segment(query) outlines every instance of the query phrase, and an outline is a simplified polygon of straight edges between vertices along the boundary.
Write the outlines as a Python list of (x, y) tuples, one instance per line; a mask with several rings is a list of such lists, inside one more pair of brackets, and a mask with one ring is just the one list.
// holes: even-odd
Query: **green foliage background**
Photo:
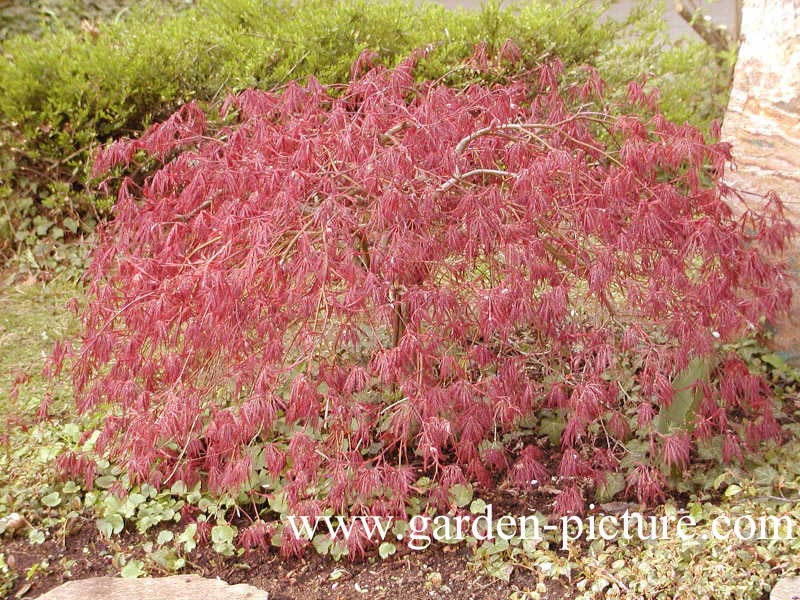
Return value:
[(51, 267), (60, 260), (49, 241), (91, 232), (98, 218), (107, 215), (108, 200), (95, 197), (87, 184), (91, 151), (99, 144), (125, 135), (132, 136), (192, 98), (212, 104), (229, 93), (249, 87), (270, 88), (313, 74), (324, 83), (342, 82), (348, 78), (350, 64), (366, 47), (376, 50), (384, 62), (392, 66), (417, 47), (433, 48), (417, 72), (420, 78), (447, 77), (452, 84), (465, 81), (457, 67), (480, 41), (496, 48), (510, 37), (521, 48), (529, 65), (557, 55), (571, 68), (587, 63), (595, 65), (613, 89), (623, 92), (629, 80), (648, 73), (650, 84), (659, 86), (668, 117), (680, 121), (687, 120), (703, 128), (722, 113), (727, 93), (727, 57), (718, 57), (702, 43), (670, 42), (658, 12), (643, 4), (625, 23), (601, 18), (603, 7), (583, 0), (541, 1), (505, 6), (489, 1), (480, 11), (451, 11), (434, 2), (343, 0), (201, 0), (187, 7), (187, 2), (138, 3), (119, 11), (116, 0), (109, 0), (94, 12), (107, 17), (82, 28), (77, 24), (87, 8), (75, 0), (58, 5), (39, 0), (39, 26), (23, 20), (19, 27), (32, 33), (12, 36), (0, 44), (0, 175), (0, 256), (24, 256), (31, 267)]

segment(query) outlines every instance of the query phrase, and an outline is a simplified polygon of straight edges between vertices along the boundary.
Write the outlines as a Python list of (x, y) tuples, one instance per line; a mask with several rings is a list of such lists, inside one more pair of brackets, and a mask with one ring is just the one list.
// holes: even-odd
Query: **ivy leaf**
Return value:
[(453, 486), (449, 490), (449, 495), (451, 502), (455, 504), (458, 507), (464, 507), (472, 501), (473, 495), (473, 490), (471, 485), (458, 484)]
[(739, 494), (743, 491), (741, 487), (736, 484), (732, 484), (725, 489), (724, 495), (727, 497), (731, 497)]
[(315, 550), (318, 554), (322, 556), (327, 555), (333, 542), (330, 535), (324, 534), (319, 534), (313, 537), (312, 544)]
[(177, 562), (180, 560), (172, 547), (161, 547), (154, 551), (148, 553), (148, 558), (157, 564), (162, 568), (168, 571), (174, 571), (182, 567), (182, 563)]
[(514, 566), (510, 562), (497, 560), (489, 562), (486, 568), (489, 574), (498, 579), (509, 582), (514, 569)]
[(128, 561), (121, 570), (120, 575), (125, 578), (138, 578), (146, 574), (143, 561), (137, 559), (133, 559)]
[(101, 534), (105, 538), (110, 538), (113, 533), (113, 526), (108, 520), (104, 519), (99, 519), (96, 521), (96, 525)]
[(63, 492), (66, 494), (74, 494), (80, 491), (80, 487), (74, 481), (70, 480), (65, 483), (63, 487)]
[(288, 510), (288, 506), (285, 493), (279, 492), (269, 496), (268, 501), (271, 510), (281, 515), (285, 514)]
[(770, 465), (761, 465), (754, 470), (753, 473), (755, 479), (758, 484), (764, 486), (771, 486), (778, 479), (779, 475), (778, 471)]
[(45, 542), (46, 537), (45, 532), (40, 529), (31, 529), (28, 534), (28, 541), (32, 544), (36, 545), (40, 545)]
[(41, 503), (46, 506), (52, 508), (58, 506), (61, 502), (61, 497), (57, 490), (46, 495), (41, 498)]
[(765, 354), (760, 357), (762, 361), (776, 369), (781, 370), (786, 368), (786, 363), (784, 359), (779, 354), (775, 353), (771, 353), (769, 354)]
[(117, 478), (111, 475), (105, 475), (95, 478), (95, 486), (101, 489), (108, 489), (117, 482)]
[(472, 501), (469, 508), (471, 514), (483, 514), (485, 511), (487, 506), (486, 503), (483, 499), (479, 498)]
[(380, 544), (378, 549), (379, 555), (382, 559), (386, 559), (390, 556), (396, 554), (396, 546), (392, 543), (388, 542), (384, 542)]
[(116, 512), (101, 519), (98, 519), (96, 523), (99, 530), (104, 537), (109, 538), (114, 534), (117, 534), (121, 532), (124, 526), (124, 520), (122, 516)]
[(229, 525), (214, 525), (211, 531), (211, 538), (213, 547), (216, 552), (224, 556), (232, 556), (235, 550), (234, 541), (237, 531), (236, 527)]
[(344, 557), (348, 555), (348, 549), (346, 545), (337, 539), (331, 546), (329, 550), (330, 556), (337, 562)]
[(62, 226), (73, 234), (77, 233), (79, 224), (76, 220), (70, 217), (67, 217), (62, 220)]
[(157, 537), (156, 544), (160, 546), (173, 540), (174, 536), (173, 532), (169, 530), (163, 530), (159, 532)]
[(195, 523), (190, 523), (182, 533), (177, 538), (178, 543), (182, 544), (185, 552), (190, 553), (196, 548), (197, 542), (196, 544), (197, 524)]

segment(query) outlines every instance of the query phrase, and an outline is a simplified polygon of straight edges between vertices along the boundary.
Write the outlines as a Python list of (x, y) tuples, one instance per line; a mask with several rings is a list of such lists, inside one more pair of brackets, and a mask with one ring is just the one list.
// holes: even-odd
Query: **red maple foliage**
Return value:
[[(214, 491), (241, 491), (261, 472), (281, 481), (291, 507), (402, 516), (414, 482), (422, 473), (431, 477), (430, 502), (447, 505), (449, 487), (460, 483), (525, 485), (558, 474), (562, 491), (555, 504), (559, 512), (581, 511), (585, 485), (619, 469), (626, 438), (650, 439), (651, 452), (626, 472), (630, 488), (644, 502), (663, 498), (667, 468), (685, 468), (698, 440), (724, 436), (726, 460), (778, 433), (768, 389), (735, 355), (719, 350), (787, 307), (790, 295), (785, 269), (772, 258), (791, 232), (776, 198), (763, 209), (731, 211), (721, 179), (730, 156), (728, 144), (708, 142), (697, 129), (668, 122), (657, 110), (656, 97), (632, 82), (625, 105), (613, 107), (603, 99), (604, 84), (590, 68), (580, 84), (565, 85), (558, 60), (503, 83), (455, 88), (413, 79), (414, 58), (393, 69), (372, 66), (365, 54), (344, 89), (290, 82), (281, 92), (248, 90), (229, 98), (222, 109), (234, 123), (213, 129), (197, 104), (190, 103), (136, 140), (119, 140), (98, 154), (95, 173), (135, 162), (142, 152), (164, 164), (144, 182), (123, 181), (112, 221), (101, 233), (88, 276), (90, 301), (82, 315), (84, 331), (71, 366), (80, 411), (112, 405), (97, 447), (123, 463), (134, 479), (158, 485), (202, 480)], [(703, 383), (695, 427), (665, 436), (655, 431), (652, 418), (673, 399), (672, 379), (695, 357), (715, 356), (715, 376)], [(539, 448), (536, 419), (545, 412), (563, 417), (561, 448)]]

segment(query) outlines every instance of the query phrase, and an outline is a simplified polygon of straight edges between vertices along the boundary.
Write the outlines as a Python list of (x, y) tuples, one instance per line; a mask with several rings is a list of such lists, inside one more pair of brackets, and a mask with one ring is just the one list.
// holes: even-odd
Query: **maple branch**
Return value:
[[(455, 153), (460, 155), (464, 152), (466, 148), (471, 142), (480, 137), (486, 135), (496, 135), (508, 131), (524, 131), (531, 127), (520, 124), (507, 124), (503, 125), (498, 125), (488, 126), (477, 130), (459, 141), (455, 148)], [(552, 125), (540, 124), (533, 124), (534, 127), (552, 128)]]
[(368, 241), (363, 231), (357, 231), (355, 235), (358, 246), (360, 264), (365, 270), (369, 271), (371, 263), (370, 250)]
[(404, 121), (393, 126), (385, 132), (379, 136), (379, 139), (382, 144), (387, 144), (391, 142), (398, 146), (400, 142), (398, 139), (394, 137), (394, 134), (398, 133), (404, 129), (409, 125)]
[(550, 149), (552, 149), (542, 138), (533, 134), (531, 130), (536, 129), (554, 129), (559, 128), (568, 123), (580, 119), (603, 123), (608, 121), (607, 116), (602, 113), (592, 112), (580, 112), (554, 123), (510, 123), (502, 125), (492, 125), (477, 130), (460, 140), (455, 148), (456, 154), (462, 154), (470, 143), (479, 137), (486, 135), (495, 135), (503, 133), (507, 131), (518, 131), (535, 138)]
[(494, 169), (475, 169), (461, 175), (454, 176), (449, 179), (440, 186), (437, 191), (442, 192), (446, 191), (466, 178), (478, 175), (492, 175), (496, 176), (517, 178), (519, 175), (516, 173)]
[(402, 299), (402, 291), (399, 287), (395, 287), (390, 290), (389, 299), (392, 304), (393, 311), (392, 320), (392, 348), (397, 346), (404, 332), (407, 315), (408, 310), (406, 304)]
[(211, 206), (212, 202), (209, 198), (189, 212), (183, 215), (177, 215), (175, 220), (183, 222), (186, 222), (198, 214), (203, 210)]

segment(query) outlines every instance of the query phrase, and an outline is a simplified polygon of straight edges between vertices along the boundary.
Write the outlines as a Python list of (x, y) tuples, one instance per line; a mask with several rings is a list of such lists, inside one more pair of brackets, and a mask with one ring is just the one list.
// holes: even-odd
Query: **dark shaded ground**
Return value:
[[(285, 560), (276, 553), (254, 552), (238, 558), (224, 558), (207, 546), (191, 554), (191, 564), (185, 571), (208, 577), (218, 577), (231, 584), (247, 583), (269, 592), (271, 600), (290, 600), (301, 598), (308, 600), (369, 598), (375, 600), (402, 598), (406, 600), (453, 598), (468, 600), (490, 600), (506, 598), (515, 591), (534, 590), (539, 580), (538, 574), (527, 571), (514, 572), (509, 583), (481, 574), (479, 568), (469, 563), (471, 550), (462, 545), (456, 546), (438, 545), (420, 553), (402, 549), (389, 559), (371, 558), (358, 563), (340, 562), (310, 554), (302, 559)], [(39, 546), (32, 546), (25, 539), (5, 540), (2, 548), (10, 567), (19, 575), (18, 583), (8, 598), (34, 598), (68, 580), (119, 574), (119, 565), (114, 565), (114, 555), (124, 549), (141, 548), (141, 537), (130, 533), (111, 540), (101, 539), (92, 523), (87, 520), (77, 532), (59, 541), (57, 534)], [(547, 599), (569, 598), (569, 591), (558, 581), (546, 581), (548, 592), (541, 597)], [(44, 560), (49, 561), (49, 567), (39, 570), (30, 581), (26, 581), (25, 571)], [(146, 558), (142, 550), (134, 550), (135, 557)], [(152, 572), (153, 576), (173, 574)]]
[[(209, 544), (200, 546), (187, 557), (187, 567), (181, 572), (198, 574), (205, 577), (218, 577), (231, 584), (246, 583), (269, 592), (269, 600), (346, 600), (359, 598), (373, 600), (433, 600), (440, 599), (477, 600), (498, 600), (507, 598), (514, 592), (534, 591), (541, 582), (546, 590), (541, 596), (542, 600), (570, 599), (572, 595), (566, 582), (546, 578), (541, 571), (516, 568), (508, 582), (490, 576), (473, 559), (473, 550), (464, 543), (451, 545), (433, 543), (427, 550), (413, 551), (398, 543), (397, 553), (386, 559), (379, 558), (376, 551), (363, 560), (354, 563), (345, 558), (338, 562), (310, 551), (298, 559), (284, 559), (277, 550), (249, 552), (240, 557), (224, 557), (215, 552)], [(176, 574), (162, 569), (148, 559), (143, 547), (146, 541), (156, 539), (159, 531), (151, 530), (146, 536), (128, 531), (106, 540), (96, 529), (94, 518), (80, 517), (69, 521), (64, 527), (51, 531), (42, 545), (31, 545), (23, 531), (10, 538), (6, 535), (0, 539), (0, 547), (18, 580), (8, 600), (34, 598), (66, 581), (91, 577), (120, 574), (119, 554), (143, 560), (149, 576), (163, 576)], [(523, 515), (549, 511), (553, 497), (546, 487), (524, 495), (496, 491), (483, 498), (492, 505), (496, 514)], [(175, 524), (172, 529), (177, 534), (184, 530), (185, 524)], [(36, 569), (31, 578), (25, 578), (31, 568)]]

